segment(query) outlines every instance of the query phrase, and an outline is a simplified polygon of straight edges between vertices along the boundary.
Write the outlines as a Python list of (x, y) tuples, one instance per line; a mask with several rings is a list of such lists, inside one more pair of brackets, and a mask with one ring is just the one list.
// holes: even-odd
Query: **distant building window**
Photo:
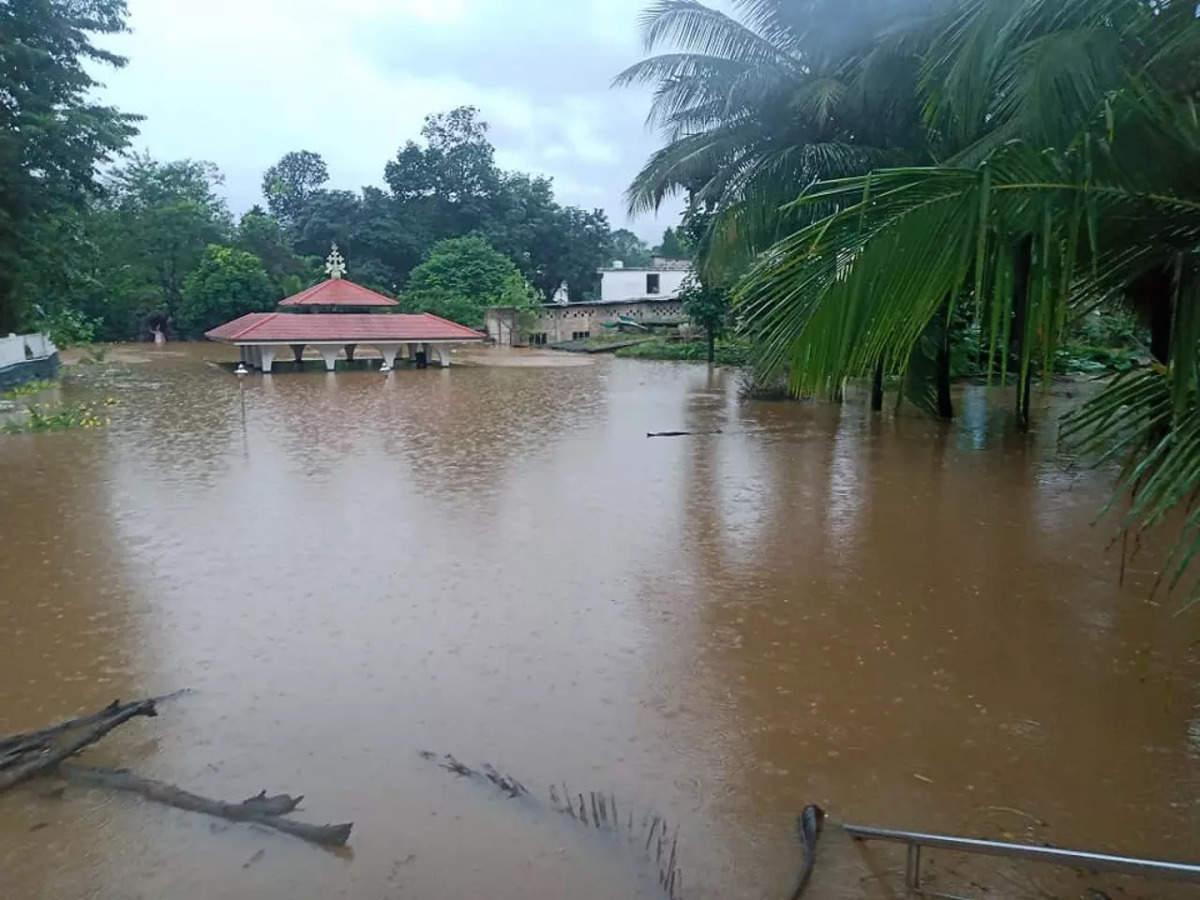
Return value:
[(578, 341), (590, 339), (590, 331), (577, 331), (572, 333), (572, 340)]
[(530, 333), (528, 343), (532, 346), (540, 346), (546, 344), (548, 335), (544, 332), (540, 332), (536, 333)]
[(650, 273), (646, 275), (646, 291), (647, 295), (660, 293), (660, 274), (656, 273)]

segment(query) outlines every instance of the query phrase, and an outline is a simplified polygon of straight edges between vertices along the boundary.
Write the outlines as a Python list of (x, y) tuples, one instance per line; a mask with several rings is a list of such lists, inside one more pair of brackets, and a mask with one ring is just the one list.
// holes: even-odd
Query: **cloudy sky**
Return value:
[(560, 202), (606, 209), (614, 227), (625, 224), (650, 240), (675, 221), (679, 206), (629, 221), (622, 198), (626, 186), (658, 141), (644, 126), (649, 92), (609, 87), (613, 75), (642, 55), (637, 20), (643, 0), (208, 0), (129, 0), (131, 33), (106, 40), (106, 46), (130, 58), (126, 69), (102, 72), (104, 100), (146, 117), (135, 145), (161, 159), (190, 158), (211, 160), (223, 170), (230, 207), (238, 214), (260, 199), (261, 172), (288, 150), (308, 149), (322, 154), (330, 167), (332, 187), (352, 189), (382, 182), (383, 165), (407, 139), (417, 137), (424, 115), (470, 103), (482, 109), (502, 167), (553, 176)]

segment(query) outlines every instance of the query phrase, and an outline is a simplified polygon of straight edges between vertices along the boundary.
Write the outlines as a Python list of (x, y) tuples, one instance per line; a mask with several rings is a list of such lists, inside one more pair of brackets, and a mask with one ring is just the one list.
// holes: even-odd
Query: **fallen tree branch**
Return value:
[[(82, 719), (87, 725), (66, 727), (59, 726), (46, 730), (51, 734), (40, 741), (31, 735), (17, 736), (15, 747), (21, 748), (19, 752), (5, 756), (6, 767), (0, 770), (0, 792), (23, 781), (48, 771), (86, 747), (98, 741), (115, 728), (132, 718), (139, 716), (156, 717), (157, 713), (155, 699), (150, 699), (122, 705), (115, 703), (102, 712)], [(51, 743), (50, 738), (73, 730), (79, 730), (57, 746)]]
[(184, 790), (168, 783), (134, 775), (126, 770), (66, 764), (57, 767), (60, 774), (72, 783), (132, 792), (159, 803), (228, 820), (259, 824), (323, 846), (342, 846), (346, 844), (354, 823), (314, 825), (284, 818), (283, 814), (295, 810), (301, 798), (284, 794), (268, 797), (263, 792), (240, 803), (232, 803), (210, 799)]
[(65, 720), (49, 727), (35, 731), (15, 734), (0, 738), (0, 761), (9, 756), (45, 745), (66, 732), (94, 724), (109, 719), (123, 710), (146, 702), (157, 703), (171, 700), (188, 693), (188, 689), (182, 689), (167, 694), (123, 704), (116, 701), (98, 712)]

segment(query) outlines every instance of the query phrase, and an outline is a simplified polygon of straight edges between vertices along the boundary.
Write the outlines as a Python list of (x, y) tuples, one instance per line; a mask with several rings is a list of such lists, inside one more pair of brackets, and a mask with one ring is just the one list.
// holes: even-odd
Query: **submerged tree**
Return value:
[(715, 346), (717, 338), (723, 334), (729, 319), (730, 309), (729, 295), (727, 290), (704, 282), (702, 278), (692, 275), (685, 281), (680, 292), (683, 309), (691, 323), (703, 329), (705, 333), (707, 346), (707, 361), (711, 366), (715, 361)]
[[(1028, 423), (1030, 387), (1037, 369), (1047, 373), (1067, 318), (1117, 297), (1151, 306), (1170, 334), (1156, 340), (1159, 365), (1119, 378), (1071, 420), (1066, 435), (1080, 446), (1126, 457), (1133, 501), (1125, 523), (1135, 527), (1152, 527), (1200, 487), (1200, 411), (1197, 407), (1197, 315), (1200, 292), (1200, 132), (1193, 102), (1200, 88), (1200, 27), (1193, 4), (1165, 0), (957, 1), (927, 52), (922, 84), (931, 131), (957, 152), (947, 165), (889, 170), (817, 184), (792, 205), (816, 218), (766, 251), (739, 291), (740, 306), (768, 371), (788, 371), (794, 390), (834, 391), (844, 378), (869, 376), (880, 366), (899, 373), (931, 327), (946, 329), (958, 307), (970, 308), (989, 372), (1016, 383), (1018, 421)], [(1177, 578), (1200, 548), (1200, 512), (1188, 516), (1170, 578)]]

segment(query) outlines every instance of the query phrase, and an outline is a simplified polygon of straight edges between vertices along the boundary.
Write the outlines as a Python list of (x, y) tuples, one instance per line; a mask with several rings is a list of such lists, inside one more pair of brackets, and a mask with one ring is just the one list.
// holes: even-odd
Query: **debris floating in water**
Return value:
[[(599, 831), (616, 835), (624, 834), (626, 840), (637, 852), (649, 858), (652, 852), (659, 886), (670, 900), (677, 900), (681, 897), (682, 873), (678, 864), (679, 827), (670, 833), (666, 820), (658, 815), (643, 815), (639, 829), (635, 833), (633, 813), (629, 811), (624, 827), (619, 814), (615, 794), (591, 791), (587, 793), (573, 792), (564, 781), (561, 785), (550, 784), (548, 792), (551, 810)], [(477, 770), (465, 765), (451, 754), (439, 754), (426, 750), (419, 753), (421, 757), (458, 776), (494, 785), (510, 798), (534, 796), (519, 780), (498, 771), (490, 764), (484, 762)]]
[(156, 802), (229, 820), (257, 824), (326, 846), (345, 846), (353, 824), (313, 825), (286, 818), (286, 814), (295, 810), (304, 797), (281, 794), (269, 796), (263, 791), (239, 803), (214, 800), (184, 790), (168, 783), (140, 777), (124, 769), (103, 768), (67, 763), (69, 759), (133, 718), (158, 716), (157, 704), (180, 696), (187, 691), (179, 691), (172, 694), (125, 703), (116, 701), (98, 712), (64, 721), (41, 730), (0, 738), (0, 792), (26, 780), (45, 775), (57, 775), (72, 783), (136, 793)]

